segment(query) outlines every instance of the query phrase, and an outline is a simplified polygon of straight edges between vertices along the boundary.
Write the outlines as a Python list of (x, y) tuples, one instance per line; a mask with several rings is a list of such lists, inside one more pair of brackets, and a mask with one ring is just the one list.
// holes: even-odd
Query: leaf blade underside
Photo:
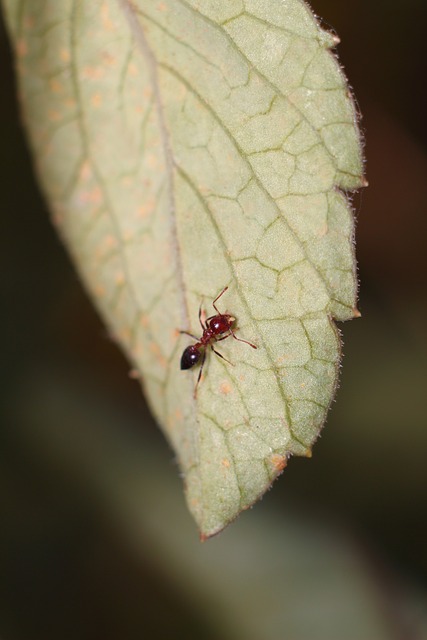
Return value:
[[(151, 407), (178, 456), (185, 480), (188, 504), (204, 537), (215, 534), (259, 497), (283, 469), (290, 455), (308, 455), (322, 426), (336, 385), (341, 347), (333, 319), (346, 320), (357, 314), (352, 214), (344, 192), (362, 185), (362, 158), (354, 108), (342, 72), (330, 51), (336, 38), (322, 30), (301, 0), (138, 0), (107, 0), (97, 3), (6, 0), (5, 4), (15, 48), (23, 110), (40, 177), (58, 227), (100, 312), (141, 376)], [(183, 328), (199, 335), (198, 308), (202, 300), (208, 316), (212, 314), (211, 300), (228, 284), (229, 290), (217, 304), (237, 317), (239, 336), (258, 345), (256, 351), (229, 338), (217, 347), (235, 366), (208, 355), (206, 372), (195, 401), (192, 393), (197, 373), (179, 371), (180, 354), (190, 341), (176, 331)]]

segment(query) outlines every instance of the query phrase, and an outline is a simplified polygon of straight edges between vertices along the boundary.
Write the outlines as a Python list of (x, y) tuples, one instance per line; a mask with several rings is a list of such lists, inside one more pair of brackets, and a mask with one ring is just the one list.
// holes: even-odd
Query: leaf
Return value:
[[(340, 343), (332, 318), (344, 320), (355, 316), (356, 287), (351, 210), (343, 191), (361, 186), (361, 153), (354, 108), (343, 75), (330, 50), (337, 38), (321, 29), (302, 0), (108, 0), (96, 2), (44, 0), (4, 0), (16, 53), (21, 101), (39, 175), (57, 226), (97, 307), (141, 377), (151, 407), (177, 454), (184, 476), (188, 503), (204, 538), (215, 534), (262, 495), (292, 455), (309, 455), (321, 428), (337, 383)], [(217, 346), (234, 367), (210, 353), (196, 400), (192, 395), (198, 371), (179, 371), (181, 352), (192, 340), (177, 333), (183, 328), (199, 335), (198, 310), (201, 300), (208, 315), (213, 313), (211, 301), (226, 285), (230, 288), (217, 304), (237, 317), (239, 337), (257, 344), (257, 351), (230, 338)]]

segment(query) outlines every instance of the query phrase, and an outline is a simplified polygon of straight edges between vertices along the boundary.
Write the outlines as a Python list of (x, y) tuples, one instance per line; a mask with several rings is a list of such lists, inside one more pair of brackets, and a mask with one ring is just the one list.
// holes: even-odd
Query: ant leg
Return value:
[(234, 364), (227, 359), (221, 354), (217, 351), (215, 349), (211, 344), (211, 349), (213, 350), (216, 355), (224, 360), (229, 364), (232, 366), (234, 366)]
[(198, 313), (199, 321), (203, 331), (205, 331), (206, 328), (204, 324), (203, 325), (202, 316), (202, 304), (201, 302), (199, 309), (199, 315)]
[(197, 341), (199, 340), (199, 338), (193, 334), (187, 331), (183, 330), (179, 330), (180, 335), (181, 334), (185, 334), (191, 337)]
[(221, 341), (229, 337), (230, 337), (231, 333), (231, 332), (219, 338), (215, 338), (215, 340), (216, 342)]
[(212, 304), (218, 315), (222, 315), (218, 309), (217, 308), (215, 304), (220, 297), (228, 290), (228, 286), (226, 286), (214, 300)]
[(243, 339), (237, 337), (233, 330), (230, 327), (230, 333), (233, 337), (235, 339), (238, 341), (245, 343), (252, 347), (252, 348), (257, 349), (257, 346)]
[(194, 391), (194, 398), (198, 397), (197, 396), (197, 391), (199, 383), (201, 379), (203, 368), (205, 363), (206, 355), (206, 351), (203, 351), (202, 360), (198, 376)]

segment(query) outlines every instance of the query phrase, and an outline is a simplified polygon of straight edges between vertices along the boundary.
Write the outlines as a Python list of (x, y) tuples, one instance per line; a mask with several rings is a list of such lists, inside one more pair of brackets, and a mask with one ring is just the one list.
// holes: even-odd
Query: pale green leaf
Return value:
[[(343, 320), (354, 317), (356, 288), (351, 211), (344, 192), (361, 186), (361, 153), (354, 108), (343, 75), (330, 50), (337, 38), (322, 30), (302, 0), (61, 0), (3, 0), (16, 53), (21, 101), (40, 178), (53, 213), (54, 221), (102, 315), (141, 377), (150, 405), (177, 455), (184, 475), (188, 504), (204, 537), (216, 533), (267, 489), (292, 454), (308, 455), (322, 425), (336, 385), (340, 346), (333, 318)], [(239, 337), (257, 344), (257, 351), (230, 338), (217, 345), (232, 366), (210, 353), (196, 400), (192, 395), (198, 371), (179, 371), (181, 352), (192, 340), (176, 331), (183, 328), (199, 335), (198, 308), (202, 300), (209, 316), (213, 313), (210, 301), (228, 284), (229, 289), (218, 304), (237, 317)]]

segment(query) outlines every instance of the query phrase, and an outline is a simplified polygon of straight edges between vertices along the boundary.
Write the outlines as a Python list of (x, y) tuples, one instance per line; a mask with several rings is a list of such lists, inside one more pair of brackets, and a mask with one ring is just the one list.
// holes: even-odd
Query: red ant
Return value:
[(194, 392), (195, 397), (197, 393), (197, 388), (200, 381), (206, 357), (206, 347), (210, 346), (213, 352), (218, 356), (227, 362), (232, 365), (223, 355), (216, 351), (212, 343), (223, 340), (231, 336), (238, 341), (243, 342), (256, 349), (255, 345), (245, 340), (238, 338), (234, 332), (233, 328), (236, 318), (229, 314), (222, 314), (218, 309), (215, 303), (228, 290), (227, 285), (213, 301), (212, 305), (217, 313), (217, 314), (206, 319), (204, 324), (202, 320), (202, 304), (199, 308), (199, 320), (203, 333), (200, 339), (187, 331), (181, 331), (179, 332), (188, 335), (196, 340), (196, 344), (188, 346), (183, 352), (180, 365), (181, 370), (191, 369), (202, 358), (201, 365)]

